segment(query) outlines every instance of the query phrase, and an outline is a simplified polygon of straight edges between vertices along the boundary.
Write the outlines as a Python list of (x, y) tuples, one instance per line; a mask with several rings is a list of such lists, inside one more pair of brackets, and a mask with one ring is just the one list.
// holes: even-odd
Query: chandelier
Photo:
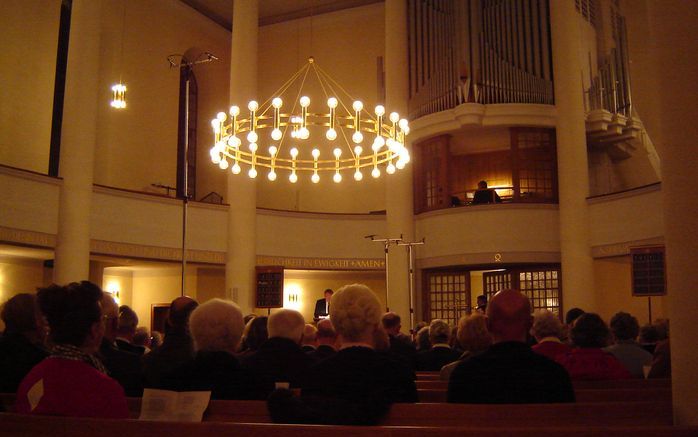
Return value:
[[(382, 173), (393, 174), (396, 170), (403, 169), (411, 158), (405, 144), (405, 138), (409, 131), (408, 121), (395, 112), (387, 114), (385, 108), (379, 104), (372, 112), (367, 111), (361, 101), (353, 99), (342, 87), (314, 62), (312, 56), (306, 65), (296, 72), (266, 101), (261, 104), (253, 100), (247, 104), (248, 115), (243, 117), (239, 106), (231, 106), (228, 114), (221, 112), (211, 121), (216, 142), (210, 150), (212, 162), (225, 171), (229, 166), (233, 174), (240, 174), (245, 169), (250, 178), (256, 178), (260, 169), (264, 169), (269, 180), (277, 180), (277, 171), (287, 172), (290, 183), (297, 183), (300, 174), (309, 174), (313, 183), (320, 182), (320, 174), (333, 174), (332, 178), (335, 183), (341, 182), (345, 173), (352, 173), (355, 181), (363, 180), (363, 169), (370, 169), (371, 177), (378, 178)], [(309, 96), (303, 94), (303, 86), (311, 70), (317, 79), (326, 99), (326, 112), (311, 112), (311, 102)], [(284, 106), (288, 103), (281, 98), (297, 81), (301, 81), (296, 99), (291, 99), (291, 109), (284, 113)], [(328, 157), (321, 159), (321, 148)], [(352, 101), (349, 107), (345, 101)]]

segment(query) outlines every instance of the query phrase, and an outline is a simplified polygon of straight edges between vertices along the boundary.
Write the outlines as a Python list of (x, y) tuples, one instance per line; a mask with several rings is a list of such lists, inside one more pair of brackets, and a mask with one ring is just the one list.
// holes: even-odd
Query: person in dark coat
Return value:
[(449, 344), (451, 333), (451, 329), (445, 321), (440, 319), (435, 319), (430, 323), (429, 330), (429, 336), (431, 345), (430, 349), (419, 352), (416, 357), (416, 369), (419, 371), (440, 371), (442, 367), (459, 359), (462, 354), (458, 351), (451, 348)]
[(177, 376), (173, 379), (181, 384), (175, 389), (182, 391), (211, 391), (211, 399), (250, 399), (249, 375), (234, 355), (240, 341), (244, 327), (242, 313), (239, 308), (234, 302), (220, 299), (212, 299), (197, 307), (191, 314), (189, 324), (196, 354), (193, 360), (186, 363), (177, 372)]
[(173, 384), (172, 379), (174, 372), (194, 357), (193, 343), (188, 326), (190, 313), (199, 305), (194, 299), (186, 296), (175, 298), (171, 303), (167, 320), (165, 336), (163, 343), (160, 347), (143, 356), (142, 361), (145, 387), (167, 389)]
[(415, 346), (410, 337), (402, 333), (401, 332), (401, 318), (397, 313), (389, 312), (383, 315), (381, 319), (383, 328), (389, 337), (390, 343), (390, 352), (399, 357), (413, 370), (415, 369), (417, 351)]
[(1, 317), (5, 325), (5, 330), (0, 340), (0, 393), (16, 393), (19, 384), (32, 368), (47, 357), (48, 353), (44, 346), (46, 331), (41, 314), (38, 309), (35, 294), (22, 293), (10, 298), (2, 307)]
[(493, 345), (487, 350), (471, 357), (458, 364), (451, 374), (448, 389), (448, 402), (457, 403), (506, 404), (515, 403), (548, 403), (575, 402), (575, 397), (570, 377), (565, 369), (557, 363), (542, 355), (533, 352), (526, 342), (526, 336), (532, 325), (531, 309), (529, 299), (517, 290), (501, 290), (491, 300), (487, 309), (488, 329), (492, 335)]
[(336, 354), (319, 362), (309, 370), (302, 388), (302, 398), (294, 397), (289, 390), (277, 390), (270, 396), (268, 405), (272, 419), (276, 422), (340, 424), (376, 424), (388, 411), (393, 402), (417, 402), (417, 394), (413, 372), (405, 365), (389, 356), (374, 350), (376, 333), (380, 329), (381, 306), (375, 294), (366, 285), (352, 284), (341, 288), (334, 296), (330, 317), (338, 334), (341, 348)]
[(314, 321), (316, 322), (329, 316), (331, 298), (334, 293), (332, 289), (326, 289), (324, 292), (324, 298), (316, 301), (314, 312)]
[(249, 371), (252, 388), (252, 398), (257, 399), (265, 399), (275, 389), (277, 382), (292, 388), (299, 388), (306, 373), (315, 360), (303, 351), (300, 346), (305, 324), (303, 316), (298, 311), (287, 309), (280, 309), (269, 316), (267, 326), (269, 337), (256, 352), (246, 357), (243, 362), (243, 366)]

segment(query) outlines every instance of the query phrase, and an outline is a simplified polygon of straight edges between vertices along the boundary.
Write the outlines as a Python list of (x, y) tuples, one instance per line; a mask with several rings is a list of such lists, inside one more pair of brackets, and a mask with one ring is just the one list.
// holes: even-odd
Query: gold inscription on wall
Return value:
[(285, 257), (263, 256), (257, 256), (256, 261), (258, 265), (276, 265), (291, 269), (319, 269), (348, 270), (382, 270), (386, 267), (383, 259), (347, 259), (325, 258), (303, 258)]

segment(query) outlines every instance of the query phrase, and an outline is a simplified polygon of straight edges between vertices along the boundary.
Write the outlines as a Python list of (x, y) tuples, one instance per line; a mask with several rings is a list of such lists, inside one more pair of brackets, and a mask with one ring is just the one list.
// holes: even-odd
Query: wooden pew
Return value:
[[(646, 389), (575, 389), (576, 402), (625, 402), (654, 401), (671, 402), (672, 398), (672, 392), (670, 388), (650, 388)], [(425, 403), (443, 403), (447, 402), (447, 389), (426, 389), (418, 388), (418, 395), (419, 401)]]
[(340, 435), (350, 437), (489, 437), (505, 435), (516, 437), (540, 437), (541, 434), (558, 437), (579, 437), (591, 435), (612, 435), (616, 437), (694, 437), (698, 432), (698, 427), (650, 426), (559, 426), (527, 428), (494, 426), (484, 427), (480, 424), (472, 427), (467, 426), (455, 427), (411, 427), (377, 426), (360, 427), (340, 426), (230, 423), (210, 422), (196, 423), (150, 422), (134, 420), (119, 420), (18, 415), (7, 413), (0, 413), (0, 436), (44, 437), (48, 435), (56, 437), (86, 437), (90, 436), (111, 437), (151, 437), (156, 436), (179, 437), (201, 436), (214, 437), (230, 436), (263, 437), (275, 436), (290, 437), (326, 437), (330, 435)]
[(422, 380), (438, 380), (440, 379), (439, 372), (416, 372), (416, 379), (417, 381)]
[[(575, 389), (597, 389), (595, 390), (608, 389), (612, 390), (619, 389), (671, 389), (671, 379), (628, 379), (626, 380), (583, 381), (573, 381), (573, 385)], [(416, 385), (418, 389), (448, 389), (448, 381), (443, 381), (436, 379), (416, 379)]]

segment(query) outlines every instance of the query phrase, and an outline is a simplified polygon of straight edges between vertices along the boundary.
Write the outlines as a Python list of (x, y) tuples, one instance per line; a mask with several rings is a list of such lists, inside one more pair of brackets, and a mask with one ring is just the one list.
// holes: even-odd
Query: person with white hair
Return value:
[(563, 326), (558, 316), (548, 310), (543, 309), (534, 312), (533, 325), (530, 331), (531, 335), (536, 339), (537, 344), (531, 347), (532, 350), (553, 360), (556, 360), (558, 356), (567, 354), (572, 348), (567, 344), (562, 342), (563, 330)]
[(242, 311), (234, 302), (216, 298), (203, 303), (194, 309), (189, 318), (189, 329), (193, 340), (195, 353), (195, 357), (176, 372), (173, 389), (195, 391), (211, 391), (211, 399), (246, 399), (250, 398), (249, 377), (234, 354), (240, 342), (244, 326)]
[(341, 287), (333, 296), (330, 317), (337, 333), (341, 346), (337, 353), (319, 362), (311, 368), (302, 388), (302, 400), (295, 399), (287, 392), (275, 392), (269, 400), (269, 409), (273, 420), (281, 422), (301, 423), (348, 424), (376, 424), (394, 402), (418, 402), (414, 374), (406, 365), (389, 355), (375, 351), (375, 333), (381, 329), (381, 305), (371, 289), (361, 283)]
[(243, 364), (250, 373), (253, 399), (266, 399), (278, 384), (290, 388), (300, 388), (302, 379), (315, 360), (301, 349), (301, 343), (305, 326), (305, 321), (302, 315), (297, 311), (289, 309), (280, 309), (270, 315), (267, 322), (268, 338), (257, 351), (246, 357)]
[(461, 353), (456, 350), (452, 349), (449, 343), (451, 335), (451, 328), (444, 320), (436, 319), (429, 324), (429, 337), (431, 345), (430, 349), (419, 352), (416, 357), (416, 367), (418, 371), (439, 371), (442, 367), (459, 359)]

